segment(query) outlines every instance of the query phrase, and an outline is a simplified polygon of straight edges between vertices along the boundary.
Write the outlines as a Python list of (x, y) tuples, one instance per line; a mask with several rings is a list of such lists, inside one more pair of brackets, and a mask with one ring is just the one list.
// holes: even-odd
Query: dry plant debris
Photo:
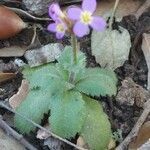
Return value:
[(140, 8), (139, 8), (135, 14), (136, 18), (138, 19), (150, 6), (150, 0), (146, 0), (143, 5), (142, 4)]
[[(53, 0), (35, 0), (37, 1), (31, 0), (23, 0), (23, 2), (26, 7), (29, 11), (30, 13), (35, 14), (41, 16), (46, 13), (47, 13), (48, 8), (49, 4), (53, 2)], [(81, 2), (81, 0), (58, 0), (56, 1), (62, 4), (68, 4), (72, 3)]]
[[(65, 144), (61, 141), (51, 136), (51, 134), (47, 133), (48, 132), (41, 130), (43, 129), (39, 129), (37, 132), (37, 136), (35, 136), (39, 139), (44, 140), (44, 145), (49, 147), (50, 150), (57, 150), (55, 149), (59, 150), (63, 150), (62, 149), (64, 145)], [(50, 127), (50, 126), (51, 125), (47, 124), (43, 127), (46, 128), (48, 131)]]
[[(37, 132), (37, 136), (35, 136), (39, 139), (46, 139), (52, 135), (46, 132), (41, 129), (40, 128)], [(49, 124), (46, 124), (44, 127), (44, 128), (49, 129), (50, 128)]]
[(25, 55), (24, 55), (27, 60), (29, 65), (32, 67), (38, 66), (46, 63), (55, 61), (55, 59), (57, 59), (60, 55), (63, 49), (64, 48), (62, 44), (56, 43), (52, 44), (49, 44), (36, 49), (29, 50), (25, 52)]
[(18, 14), (18, 15), (32, 20), (39, 21), (51, 21), (51, 19), (50, 18), (38, 17), (32, 15), (26, 11), (23, 10), (18, 8), (10, 7), (5, 7), (13, 11)]
[(149, 150), (150, 148), (150, 139), (140, 147), (139, 150)]
[[(23, 0), (23, 2), (28, 9), (30, 13), (35, 14), (40, 16), (46, 13), (47, 13), (47, 8), (49, 3), (53, 1), (51, 0), (37, 0), (35, 4), (35, 1), (31, 0)], [(129, 15), (137, 11), (142, 2), (138, 1), (130, 0), (121, 0), (118, 11), (118, 15), (120, 16), (124, 16)], [(111, 9), (115, 2), (115, 0), (104, 0), (102, 1), (100, 0), (98, 4), (97, 9), (95, 14), (100, 15), (101, 15), (107, 12)], [(81, 0), (57, 0), (62, 4), (70, 4), (81, 2)]]
[(147, 89), (150, 90), (150, 34), (143, 33), (145, 34), (143, 34), (142, 49), (144, 54), (148, 69), (148, 80), (147, 78), (148, 82), (147, 85)]
[(3, 6), (0, 6), (0, 14), (1, 18), (0, 25), (0, 39), (6, 39), (11, 37), (15, 35), (28, 26), (27, 25), (27, 24), (23, 22), (23, 20), (16, 14), (14, 12)]
[(20, 87), (17, 93), (10, 98), (9, 101), (10, 106), (14, 109), (16, 109), (20, 104), (26, 97), (28, 93), (29, 89), (29, 85), (27, 81), (26, 80), (22, 80), (21, 86)]
[(64, 149), (64, 143), (61, 141), (52, 137), (50, 137), (44, 140), (44, 145), (46, 146), (51, 150), (60, 150)]
[(6, 134), (1, 128), (0, 130), (0, 149), (3, 150), (11, 150), (9, 149), (14, 150), (25, 150), (25, 148), (18, 142), (7, 135)]
[(144, 123), (150, 112), (150, 99), (148, 99), (144, 104), (143, 109), (144, 109), (141, 115), (131, 131), (121, 144), (115, 149), (118, 150), (122, 150), (127, 148), (129, 144), (133, 139), (134, 138), (137, 136), (142, 125)]
[[(5, 130), (5, 132), (9, 135), (10, 135), (17, 140), (15, 141), (11, 138), (7, 136), (2, 132), (0, 132), (0, 138), (3, 137), (0, 141), (0, 146), (3, 146), (1, 147), (0, 148), (5, 148), (2, 150), (25, 150), (25, 147), (30, 150), (38, 150), (33, 146), (25, 139), (23, 137), (21, 134), (19, 134), (6, 123), (2, 118), (2, 116), (0, 116), (0, 128), (4, 130)], [(19, 143), (17, 142), (17, 141), (19, 141)]]
[(135, 105), (139, 107), (143, 107), (143, 105), (147, 100), (148, 99), (150, 98), (150, 93), (142, 87), (134, 82), (131, 78), (127, 77), (129, 78), (126, 78), (126, 79), (122, 81), (122, 86), (118, 89), (118, 93), (116, 97), (116, 101), (121, 104), (125, 104), (131, 106)]
[[(116, 14), (116, 16), (121, 17), (133, 14), (135, 13), (143, 2), (136, 0), (138, 1), (132, 0), (120, 0), (120, 1)], [(101, 0), (100, 1), (98, 4), (97, 9), (95, 13), (97, 15), (103, 15), (107, 12), (111, 12), (110, 11), (112, 8), (115, 2), (115, 0), (105, 0), (101, 1)]]
[(0, 72), (0, 83), (1, 83), (14, 78), (16, 77), (16, 74), (14, 73), (4, 73)]
[(13, 46), (9, 47), (5, 47), (0, 49), (0, 57), (19, 57), (23, 56), (25, 52), (27, 49), (27, 47), (23, 46), (22, 47), (18, 46)]
[(138, 149), (140, 147), (150, 139), (150, 121), (145, 122), (143, 125), (142, 125), (136, 138), (134, 138), (136, 139), (132, 141), (129, 145), (129, 149)]

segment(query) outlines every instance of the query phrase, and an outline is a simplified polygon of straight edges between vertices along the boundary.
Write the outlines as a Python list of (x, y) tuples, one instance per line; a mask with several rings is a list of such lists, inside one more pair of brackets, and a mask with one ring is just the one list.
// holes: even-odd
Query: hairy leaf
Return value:
[(69, 138), (73, 137), (78, 133), (76, 132), (80, 132), (81, 129), (86, 117), (86, 110), (85, 103), (82, 98), (82, 95), (78, 92), (69, 91), (65, 93), (64, 93), (63, 97), (62, 95), (59, 96), (57, 95), (52, 98), (50, 107), (51, 109), (51, 115), (49, 119), (50, 125), (51, 123), (51, 128), (53, 132), (64, 138)]
[(61, 55), (58, 59), (58, 64), (62, 66), (63, 66), (64, 69), (70, 71), (68, 72), (75, 71), (73, 72), (78, 72), (85, 67), (85, 56), (82, 52), (78, 51), (77, 56), (77, 63), (78, 64), (74, 65), (73, 58), (73, 51), (71, 46), (69, 46), (65, 47), (65, 48)]
[(107, 95), (112, 96), (110, 95), (115, 95), (117, 90), (116, 84), (117, 80), (115, 75), (112, 70), (108, 70), (97, 68), (91, 68), (87, 69), (86, 69), (84, 73), (78, 78), (78, 82), (76, 84), (76, 89), (86, 94), (88, 94), (94, 96), (98, 96), (102, 95), (103, 96)]
[(122, 66), (125, 61), (128, 60), (129, 53), (131, 45), (130, 37), (129, 33), (125, 28), (119, 27), (120, 32), (117, 30), (113, 30), (107, 29), (103, 32), (97, 32), (93, 31), (92, 36), (92, 53), (95, 57), (97, 62), (103, 67), (106, 67), (111, 69), (115, 69), (118, 67)]
[[(34, 90), (30, 91), (27, 97), (21, 104), (17, 109), (16, 111), (20, 114), (30, 119), (39, 124), (40, 124), (43, 117), (44, 113), (48, 113), (49, 108), (50, 98), (51, 94), (46, 91), (44, 91), (40, 89), (38, 90)], [(29, 133), (32, 129), (32, 131), (35, 130), (36, 127), (34, 126), (23, 118), (16, 114), (14, 119), (15, 125), (22, 133)]]
[(52, 79), (50, 78), (59, 78), (60, 76), (59, 77), (59, 73), (56, 69), (56, 68), (54, 64), (46, 64), (48, 65), (44, 65), (32, 68), (28, 67), (24, 69), (22, 73), (23, 73), (25, 79), (26, 78), (30, 83), (30, 87), (31, 89), (35, 87), (39, 87), (42, 86), (43, 88), (48, 86), (49, 82), (46, 81), (50, 79), (48, 78)]
[(103, 112), (102, 107), (98, 102), (86, 96), (84, 96), (84, 99), (86, 103), (87, 112), (88, 114), (85, 122), (83, 127), (81, 131), (81, 135), (90, 148), (92, 150), (102, 150), (107, 149), (107, 147), (111, 138), (111, 130), (110, 123), (109, 123), (107, 115)]
[[(47, 65), (46, 65), (34, 68), (27, 68), (23, 71), (24, 75), (24, 77), (28, 80), (30, 84), (29, 85), (30, 89), (29, 93), (26, 98), (21, 104), (18, 108), (17, 111), (18, 113), (23, 115), (28, 118), (36, 122), (36, 123), (40, 123), (42, 118), (43, 118), (44, 113), (47, 113), (49, 109), (50, 99), (52, 94), (54, 94), (54, 92), (58, 92), (58, 91), (55, 87), (59, 87), (59, 90), (63, 89), (60, 83), (59, 86), (57, 81), (56, 84), (54, 84), (55, 78), (60, 81), (58, 72), (57, 71), (53, 65), (49, 64)], [(15, 124), (18, 129), (22, 132), (28, 133), (29, 132), (35, 129), (35, 127), (22, 118), (17, 115), (15, 115)]]

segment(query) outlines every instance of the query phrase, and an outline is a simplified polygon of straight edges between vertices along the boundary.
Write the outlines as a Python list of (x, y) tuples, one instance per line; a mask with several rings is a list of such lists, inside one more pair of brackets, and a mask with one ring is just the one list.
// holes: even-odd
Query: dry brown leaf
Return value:
[(16, 109), (25, 98), (27, 95), (29, 91), (29, 85), (27, 80), (22, 80), (22, 83), (17, 93), (18, 94), (13, 95), (9, 100), (9, 102), (10, 106), (14, 109)]
[(150, 0), (146, 0), (143, 5), (139, 8), (135, 14), (136, 18), (138, 19), (150, 6)]
[(80, 137), (77, 139), (77, 144), (76, 145), (86, 149), (88, 149), (88, 146), (85, 142), (82, 136), (78, 136)]
[[(140, 6), (142, 2), (137, 0), (138, 1), (132, 0), (120, 0), (120, 1), (116, 14), (116, 16), (121, 17), (126, 16), (132, 14), (133, 14), (137, 11)], [(100, 15), (100, 16), (105, 14), (105, 13), (110, 11), (113, 7), (115, 2), (115, 0), (106, 0), (98, 2), (98, 5), (95, 13), (96, 15)]]
[(116, 143), (114, 139), (112, 137), (111, 139), (108, 146), (108, 150), (111, 150), (115, 148), (116, 147)]
[(0, 6), (0, 39), (6, 39), (11, 37), (15, 35), (21, 31), (23, 29), (27, 27), (27, 26), (19, 16), (12, 11), (7, 8), (3, 6)]
[(125, 104), (131, 106), (135, 105), (139, 107), (143, 107), (144, 103), (150, 98), (150, 94), (149, 91), (145, 90), (144, 88), (137, 84), (130, 78), (129, 77), (127, 78), (126, 79), (122, 81), (122, 86), (119, 88), (118, 93), (116, 97), (116, 101), (121, 104)]
[(1, 71), (0, 76), (0, 83), (1, 83), (14, 78), (16, 77), (16, 74), (14, 73), (2, 73)]
[(86, 143), (85, 142), (82, 136), (80, 136), (77, 140), (77, 145), (81, 147), (84, 147)]
[(143, 33), (145, 34), (143, 34), (142, 49), (144, 54), (148, 69), (148, 80), (147, 89), (150, 90), (150, 34)]
[(23, 56), (27, 48), (28, 47), (23, 46), (25, 47), (16, 46), (12, 46), (10, 47), (5, 47), (0, 49), (0, 57), (19, 57)]
[(137, 138), (129, 144), (129, 149), (130, 149), (134, 150), (135, 148), (135, 150), (139, 148), (140, 146), (148, 141), (150, 137), (150, 121), (149, 121), (145, 123), (144, 123), (139, 131)]

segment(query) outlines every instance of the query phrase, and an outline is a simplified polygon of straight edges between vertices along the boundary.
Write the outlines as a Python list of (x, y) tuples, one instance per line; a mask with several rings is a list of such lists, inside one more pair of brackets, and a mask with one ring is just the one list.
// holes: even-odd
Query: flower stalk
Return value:
[(73, 50), (73, 61), (76, 66), (77, 62), (77, 53), (78, 49), (77, 51), (78, 47), (78, 44), (76, 36), (73, 34), (71, 36), (71, 42)]
[(112, 29), (113, 19), (116, 13), (117, 7), (118, 9), (119, 1), (121, 0), (116, 0), (115, 3), (112, 13), (110, 18), (109, 25), (109, 29)]
[[(49, 8), (49, 15), (53, 20), (54, 22), (49, 24), (47, 28), (48, 30), (49, 31), (55, 33), (57, 39), (61, 39), (66, 35), (64, 34), (69, 33), (71, 36), (71, 42), (73, 53), (73, 65), (76, 66), (78, 62), (77, 55), (78, 49), (79, 51), (79, 46), (77, 41), (77, 37), (80, 38), (84, 36), (89, 34), (91, 28), (97, 31), (103, 31), (106, 27), (106, 22), (102, 17), (96, 16), (93, 15), (96, 9), (97, 5), (97, 4), (96, 0), (83, 0), (82, 5), (81, 7), (73, 6), (68, 7), (66, 11), (62, 11), (58, 3), (52, 3)], [(73, 83), (75, 79), (76, 73), (73, 71), (71, 71), (69, 75), (69, 83)]]
[[(73, 50), (73, 62), (75, 66), (77, 63), (77, 58), (78, 44), (77, 39), (75, 35), (74, 34), (73, 32), (71, 35), (71, 43)], [(75, 78), (75, 74), (72, 70), (72, 72), (70, 72), (69, 79), (69, 83), (73, 83)]]

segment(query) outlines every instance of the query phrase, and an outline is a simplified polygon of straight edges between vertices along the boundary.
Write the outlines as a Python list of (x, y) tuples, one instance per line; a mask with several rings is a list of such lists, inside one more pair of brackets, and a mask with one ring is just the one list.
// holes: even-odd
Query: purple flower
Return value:
[(82, 7), (82, 9), (78, 7), (72, 7), (67, 10), (67, 14), (69, 19), (76, 21), (74, 26), (73, 28), (73, 32), (79, 37), (83, 37), (83, 36), (88, 34), (89, 32), (89, 26), (98, 31), (104, 30), (106, 26), (106, 23), (104, 19), (100, 17), (96, 17), (92, 16), (94, 12), (96, 9), (96, 0), (83, 0)]
[(59, 4), (57, 3), (52, 3), (49, 8), (49, 15), (54, 21), (58, 19), (59, 18), (64, 17), (64, 15), (60, 8)]
[(63, 38), (67, 29), (67, 28), (66, 24), (59, 19), (54, 22), (56, 23), (52, 23), (48, 25), (48, 30), (52, 32), (56, 33), (57, 40), (58, 39), (59, 39)]
[(62, 21), (62, 19), (65, 15), (64, 14), (61, 10), (59, 5), (57, 4), (59, 3), (52, 3), (49, 8), (49, 16), (56, 22), (54, 23), (49, 24), (47, 29), (52, 32), (56, 33), (57, 40), (58, 39), (64, 38), (62, 37), (64, 36), (67, 29), (67, 25)]

